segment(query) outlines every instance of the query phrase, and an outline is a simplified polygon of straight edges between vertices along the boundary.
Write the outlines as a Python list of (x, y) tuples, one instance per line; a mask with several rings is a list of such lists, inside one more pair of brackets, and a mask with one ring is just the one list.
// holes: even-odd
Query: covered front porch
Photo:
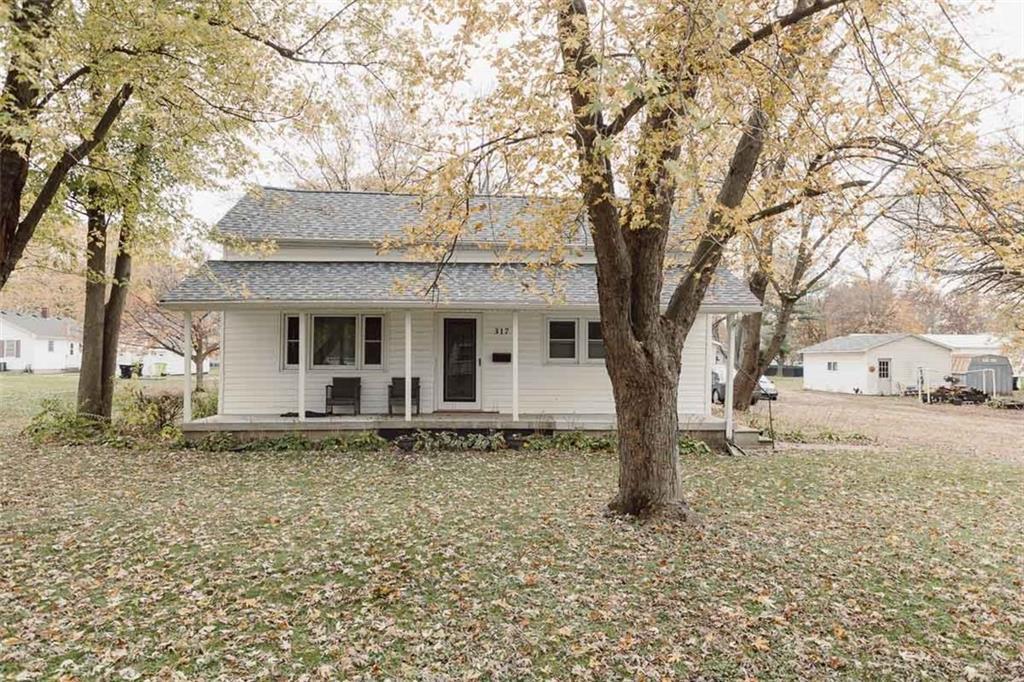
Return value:
[[(598, 318), (594, 309), (524, 309), (343, 307), (246, 305), (222, 309), (220, 396), (217, 415), (193, 420), (191, 400), (192, 371), (184, 373), (184, 432), (191, 440), (217, 430), (248, 439), (296, 431), (313, 438), (344, 431), (374, 431), (388, 436), (416, 430), (538, 432), (578, 431), (609, 432), (617, 429), (610, 384), (590, 326)], [(756, 444), (756, 436), (735, 427), (729, 400), (723, 417), (713, 417), (710, 410), (711, 314), (700, 316), (685, 349), (679, 396), (680, 432), (714, 443), (727, 440)], [(359, 414), (331, 413), (325, 402), (325, 388), (338, 376), (360, 379), (363, 392)], [(315, 327), (325, 320), (342, 321), (352, 338), (325, 352), (323, 330)], [(396, 382), (405, 388), (397, 405), (386, 396)], [(727, 398), (732, 393), (731, 366), (725, 377)], [(184, 328), (190, 331), (192, 310), (184, 310)], [(414, 378), (420, 387), (418, 406), (414, 399)]]

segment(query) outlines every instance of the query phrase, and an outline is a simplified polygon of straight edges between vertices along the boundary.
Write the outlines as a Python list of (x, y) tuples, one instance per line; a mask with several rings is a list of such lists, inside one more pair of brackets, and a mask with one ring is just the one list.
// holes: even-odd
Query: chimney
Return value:
[(42, 307), (40, 310), (40, 317), (45, 319), (49, 317), (49, 311), (47, 307)]

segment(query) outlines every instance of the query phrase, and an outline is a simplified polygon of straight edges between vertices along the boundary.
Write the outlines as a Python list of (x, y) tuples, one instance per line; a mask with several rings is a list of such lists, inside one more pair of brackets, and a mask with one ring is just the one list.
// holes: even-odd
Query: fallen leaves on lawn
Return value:
[(945, 453), (793, 452), (770, 457), (694, 456), (684, 460), (690, 502), (706, 519), (703, 529), (639, 524), (600, 513), (614, 487), (614, 456), (553, 453), (434, 454), (399, 459), (389, 454), (134, 452), (98, 448), (34, 449), (14, 441), (0, 452), (0, 614), (0, 675), (17, 679), (356, 678), (653, 678), (756, 679), (852, 677), (1024, 678), (1022, 560), (1024, 553), (1024, 470), (1017, 464), (966, 460)]

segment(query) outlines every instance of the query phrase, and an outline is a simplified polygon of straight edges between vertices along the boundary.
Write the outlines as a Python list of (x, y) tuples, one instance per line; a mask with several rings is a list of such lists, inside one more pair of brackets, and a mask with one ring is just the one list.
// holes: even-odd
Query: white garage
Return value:
[(873, 395), (890, 395), (901, 394), (905, 388), (917, 386), (919, 373), (923, 370), (928, 380), (934, 385), (942, 384), (951, 371), (954, 347), (923, 335), (903, 333), (886, 334), (854, 334), (834, 338), (803, 349), (804, 375), (804, 389)]

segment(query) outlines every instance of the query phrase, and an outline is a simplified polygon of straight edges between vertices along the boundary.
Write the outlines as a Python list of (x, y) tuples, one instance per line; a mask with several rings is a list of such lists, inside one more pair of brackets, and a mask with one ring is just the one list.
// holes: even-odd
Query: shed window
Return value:
[(313, 317), (313, 366), (354, 366), (356, 362), (356, 317), (352, 316)]
[(587, 321), (587, 358), (591, 360), (604, 360), (606, 356), (600, 321)]
[(878, 360), (878, 377), (881, 379), (890, 379), (890, 361), (886, 359), (887, 360)]
[(299, 355), (300, 351), (299, 338), (299, 316), (292, 316), (290, 315), (285, 317), (285, 324), (284, 363), (285, 367), (297, 367), (299, 363)]
[(548, 320), (548, 359), (556, 361), (571, 361), (576, 359), (577, 338), (576, 334), (577, 324), (576, 320)]
[(70, 341), (69, 346), (69, 355), (74, 355), (75, 353), (75, 343)]
[(363, 343), (364, 350), (363, 361), (363, 366), (381, 366), (383, 355), (383, 318), (379, 316), (367, 316), (364, 318), (363, 331), (364, 338)]
[(831, 361), (827, 362), (827, 371), (838, 371), (838, 362), (834, 361)]
[(52, 352), (51, 353), (55, 351), (55, 343), (52, 339), (47, 341), (47, 348), (48, 352)]

